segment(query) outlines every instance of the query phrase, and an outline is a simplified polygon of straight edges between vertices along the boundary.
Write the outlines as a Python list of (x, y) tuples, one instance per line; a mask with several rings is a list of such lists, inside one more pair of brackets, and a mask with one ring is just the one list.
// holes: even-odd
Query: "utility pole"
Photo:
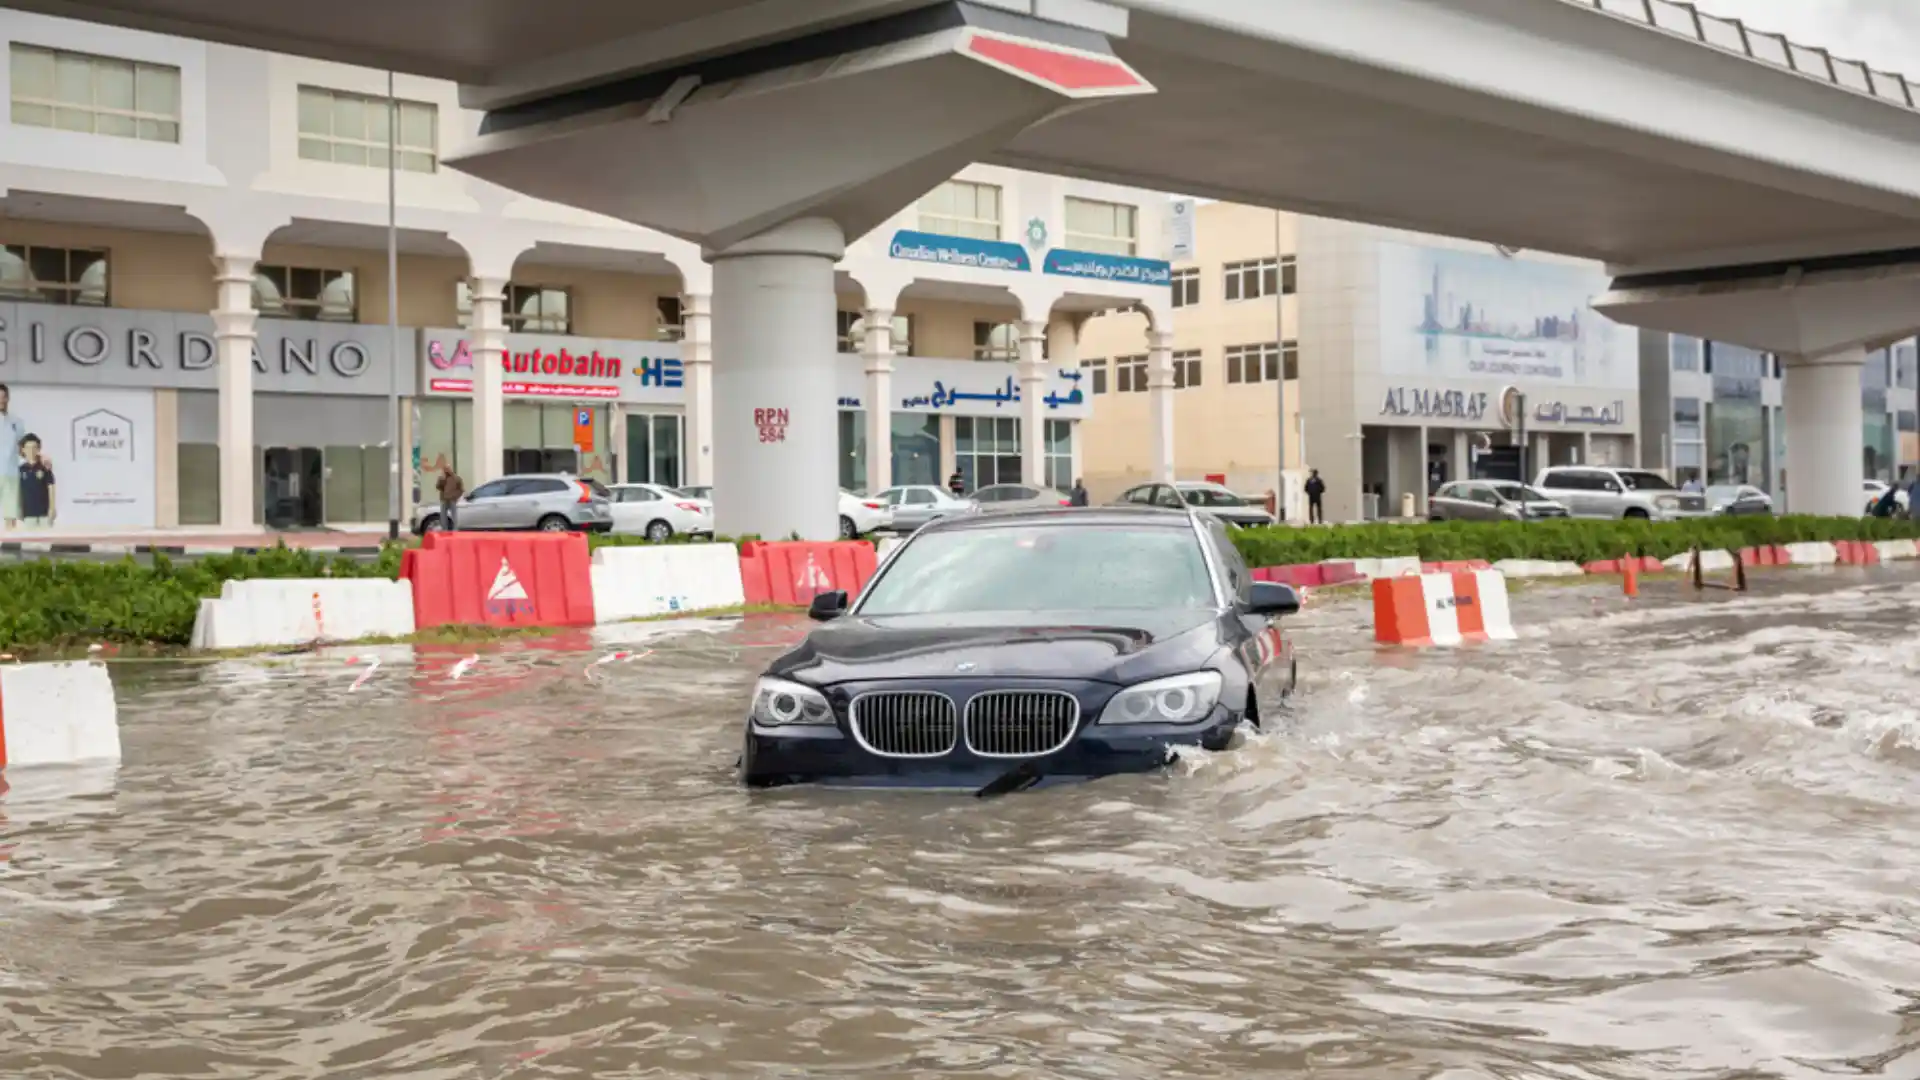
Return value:
[(1274, 300), (1275, 306), (1277, 363), (1279, 378), (1277, 382), (1277, 415), (1278, 451), (1275, 494), (1275, 523), (1284, 523), (1287, 519), (1287, 486), (1285, 473), (1287, 453), (1286, 390), (1285, 315), (1284, 264), (1282, 250), (1282, 213), (1276, 209), (1274, 213), (1274, 228), (1276, 275)]
[(402, 461), (400, 439), (398, 371), (399, 351), (398, 292), (397, 283), (397, 128), (399, 121), (393, 70), (388, 70), (387, 78), (388, 139), (387, 306), (389, 341), (388, 432), (389, 458), (389, 540), (398, 541), (400, 534)]

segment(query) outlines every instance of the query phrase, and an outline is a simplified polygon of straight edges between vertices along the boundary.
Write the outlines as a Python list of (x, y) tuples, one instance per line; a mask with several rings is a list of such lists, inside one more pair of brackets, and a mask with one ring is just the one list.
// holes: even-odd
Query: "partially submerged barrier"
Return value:
[(812, 542), (778, 542), (750, 541), (739, 546), (739, 563), (746, 603), (805, 607), (816, 595), (840, 589), (855, 597), (875, 573), (877, 562), (874, 545), (860, 541)]
[(594, 626), (595, 622), (593, 587), (586, 537), (577, 534), (531, 533), (428, 532), (422, 547), (404, 552), (399, 577), (412, 583), (415, 627), (422, 629), (453, 624), (530, 627)]
[(594, 613), (598, 622), (603, 624), (684, 611), (707, 610), (740, 606), (746, 603), (740, 555), (731, 544), (710, 543), (638, 547), (606, 547), (595, 551), (590, 569)]
[(120, 760), (121, 750), (113, 688), (105, 666), (94, 661), (54, 663), (12, 664), (0, 666), (0, 768)]
[(230, 580), (224, 583), (221, 597), (201, 600), (190, 645), (201, 649), (228, 649), (301, 644), (320, 641), (350, 641), (370, 637), (408, 635), (415, 631), (414, 594), (408, 582), (379, 579), (320, 578)]
[(1416, 646), (1455, 645), (1468, 641), (1509, 640), (1515, 638), (1504, 575), (1494, 570), (1469, 570), (1375, 579), (1372, 585), (1376, 642), (1383, 644)]

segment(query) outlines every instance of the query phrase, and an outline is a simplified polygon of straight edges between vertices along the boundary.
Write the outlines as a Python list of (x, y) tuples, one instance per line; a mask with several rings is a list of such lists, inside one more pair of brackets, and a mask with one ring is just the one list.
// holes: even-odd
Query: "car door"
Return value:
[(500, 479), (483, 484), (471, 491), (457, 507), (455, 513), (456, 523), (461, 530), (499, 528), (497, 522), (499, 505), (510, 489), (512, 481), (508, 479)]
[(548, 478), (523, 478), (511, 481), (505, 494), (495, 502), (494, 511), (498, 524), (494, 527), (513, 530), (534, 528), (543, 514), (542, 500), (569, 487), (564, 481)]
[(912, 487), (904, 490), (902, 502), (895, 507), (895, 524), (901, 528), (909, 530), (921, 527), (943, 514), (942, 501), (932, 490), (922, 487)]
[(1429, 500), (1429, 519), (1438, 521), (1463, 519), (1469, 511), (1464, 496), (1467, 485), (1455, 482), (1442, 485)]

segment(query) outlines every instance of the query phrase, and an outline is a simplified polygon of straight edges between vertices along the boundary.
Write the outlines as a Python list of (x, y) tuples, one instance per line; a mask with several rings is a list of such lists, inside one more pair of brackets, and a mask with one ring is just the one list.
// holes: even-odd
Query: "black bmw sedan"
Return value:
[(745, 732), (742, 779), (753, 788), (800, 783), (959, 787), (990, 793), (1045, 781), (1153, 770), (1167, 764), (1176, 745), (1224, 749), (1240, 722), (1273, 717), (1297, 678), (1292, 649), (1271, 620), (1298, 610), (1298, 595), (1286, 585), (1255, 582), (1219, 520), (1190, 511), (1106, 507), (958, 516), (933, 521), (892, 553), (854, 604), (842, 592), (817, 596), (810, 614), (827, 624), (771, 664), (756, 685)]

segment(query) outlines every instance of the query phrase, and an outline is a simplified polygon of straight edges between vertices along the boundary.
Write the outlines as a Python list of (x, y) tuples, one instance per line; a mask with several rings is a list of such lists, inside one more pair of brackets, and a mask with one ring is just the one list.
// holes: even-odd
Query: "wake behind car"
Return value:
[(1293, 652), (1272, 620), (1299, 610), (1296, 592), (1283, 584), (1255, 582), (1219, 520), (1187, 511), (1102, 508), (952, 516), (930, 522), (894, 551), (851, 607), (839, 591), (816, 597), (810, 614), (827, 623), (768, 667), (756, 685), (745, 727), (741, 777), (752, 788), (811, 782), (1004, 790), (1048, 780), (1148, 771), (1165, 766), (1174, 747), (1226, 748), (1239, 724), (1275, 718), (1295, 681)]

